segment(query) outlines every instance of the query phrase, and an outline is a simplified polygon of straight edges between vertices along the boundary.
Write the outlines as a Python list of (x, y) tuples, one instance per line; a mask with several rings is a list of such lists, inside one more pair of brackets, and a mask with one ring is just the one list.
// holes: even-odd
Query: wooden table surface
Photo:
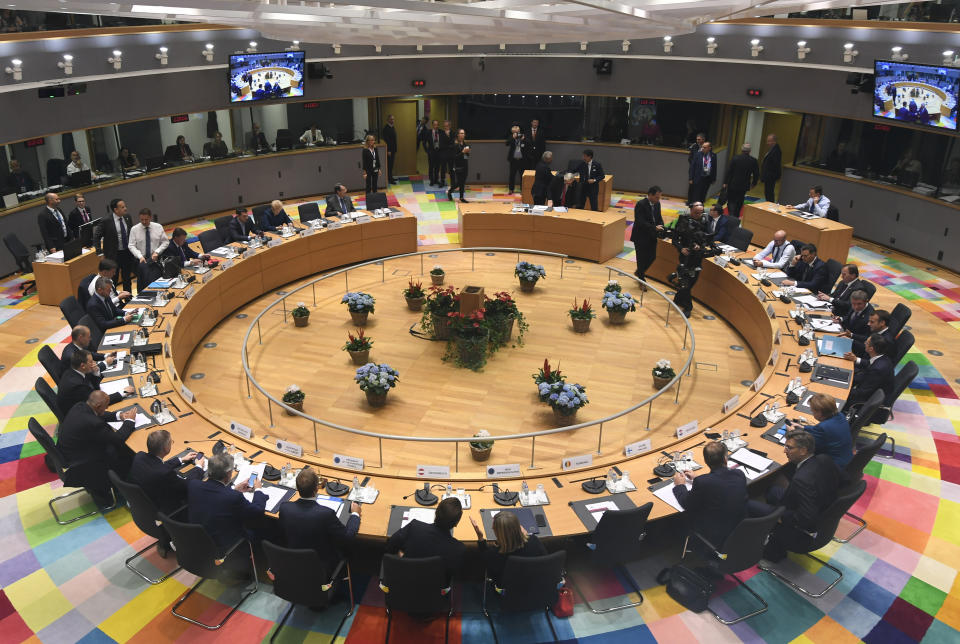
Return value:
[(806, 219), (787, 213), (794, 208), (787, 206), (779, 206), (770, 202), (760, 202), (744, 205), (742, 212), (742, 227), (754, 232), (753, 243), (762, 248), (772, 240), (775, 232), (782, 229), (786, 232), (788, 240), (798, 240), (816, 245), (819, 257), (824, 260), (835, 259), (842, 264), (846, 263), (853, 236), (853, 227), (825, 218)]
[(64, 263), (45, 262), (33, 263), (33, 270), (37, 285), (38, 299), (41, 304), (56, 306), (64, 299), (72, 295), (76, 296), (79, 285), (83, 278), (97, 271), (100, 259), (96, 252), (89, 251)]

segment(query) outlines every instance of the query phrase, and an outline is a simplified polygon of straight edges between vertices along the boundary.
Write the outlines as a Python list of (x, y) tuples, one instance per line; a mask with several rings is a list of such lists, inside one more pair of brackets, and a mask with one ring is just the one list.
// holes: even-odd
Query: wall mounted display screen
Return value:
[(304, 93), (304, 79), (305, 51), (230, 55), (229, 71), (230, 77), (230, 98), (233, 103), (246, 101), (269, 100), (302, 97)]
[(955, 131), (957, 130), (957, 107), (960, 90), (960, 69), (944, 66), (936, 66), (877, 60), (875, 64), (875, 81), (873, 114), (877, 117)]

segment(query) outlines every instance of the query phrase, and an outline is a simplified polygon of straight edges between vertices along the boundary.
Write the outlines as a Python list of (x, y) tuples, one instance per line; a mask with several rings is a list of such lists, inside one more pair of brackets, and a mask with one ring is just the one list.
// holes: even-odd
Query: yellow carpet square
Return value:
[(45, 570), (40, 569), (6, 587), (4, 591), (21, 618), (35, 632), (39, 631), (52, 623), (73, 609), (72, 603), (56, 588), (54, 583)]

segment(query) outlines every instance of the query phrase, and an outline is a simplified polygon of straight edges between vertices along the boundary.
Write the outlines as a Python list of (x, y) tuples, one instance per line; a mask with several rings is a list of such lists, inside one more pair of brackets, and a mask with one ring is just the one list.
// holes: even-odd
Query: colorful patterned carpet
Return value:
[[(852, 511), (868, 520), (870, 527), (847, 544), (832, 543), (817, 554), (844, 571), (844, 580), (821, 600), (808, 600), (757, 568), (740, 576), (771, 605), (767, 613), (729, 628), (718, 623), (709, 613), (693, 614), (672, 601), (653, 579), (660, 569), (679, 558), (679, 545), (651, 545), (630, 568), (643, 589), (645, 602), (640, 608), (594, 616), (578, 599), (574, 616), (554, 621), (561, 641), (606, 644), (649, 642), (796, 642), (941, 643), (960, 642), (960, 398), (926, 357), (923, 337), (907, 358), (920, 364), (920, 374), (895, 406), (896, 417), (883, 428), (898, 440), (894, 459), (878, 458), (867, 467), (867, 492)], [(125, 509), (60, 527), (53, 521), (46, 503), (62, 486), (44, 467), (41, 451), (25, 429), (31, 415), (52, 431), (55, 420), (32, 390), (33, 381), (44, 373), (35, 355), (42, 344), (60, 345), (68, 340), (66, 326), (1, 373), (0, 390), (0, 642), (265, 642), (287, 606), (264, 585), (219, 632), (208, 632), (171, 617), (169, 608), (195, 580), (183, 571), (159, 586), (149, 586), (124, 568), (124, 560), (148, 543)], [(850, 253), (867, 277), (955, 327), (960, 320), (960, 285), (856, 246)], [(454, 205), (424, 191), (422, 181), (406, 181), (390, 192), (390, 202), (407, 206), (419, 216), (421, 245), (458, 241)], [(381, 590), (364, 575), (354, 576), (358, 610), (347, 622), (337, 641), (362, 643), (382, 641), (386, 627)], [(492, 636), (479, 608), (479, 583), (457, 583), (453, 602), (458, 611), (450, 626), (451, 642), (492, 642)], [(298, 607), (278, 642), (327, 642), (342, 614), (343, 601), (320, 613)], [(626, 600), (628, 584), (620, 575), (592, 568), (577, 560), (568, 566), (592, 602), (604, 606)], [(501, 641), (527, 644), (553, 640), (542, 615), (495, 617)], [(443, 641), (443, 619), (424, 622), (398, 615), (390, 640), (421, 643)], [(218, 619), (238, 590), (208, 582), (193, 605), (203, 619)], [(34, 298), (20, 299), (16, 279), (0, 283), (0, 322), (33, 305)], [(713, 605), (721, 611), (749, 611), (752, 597), (728, 583), (720, 588)], [(830, 572), (792, 555), (785, 567), (805, 578), (829, 579)], [(469, 197), (512, 199), (489, 186), (471, 190)], [(631, 209), (636, 195), (615, 194), (614, 204)], [(167, 571), (170, 563), (153, 557), (144, 565)], [(841, 532), (850, 532), (853, 524), (841, 523)], [(190, 232), (209, 227), (201, 221)]]

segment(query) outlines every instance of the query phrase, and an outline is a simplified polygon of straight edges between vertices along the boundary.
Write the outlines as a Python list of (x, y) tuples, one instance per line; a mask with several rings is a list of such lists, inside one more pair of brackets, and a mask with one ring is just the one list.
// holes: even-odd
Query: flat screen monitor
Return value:
[(305, 52), (301, 51), (263, 53), (231, 55), (229, 66), (230, 99), (232, 103), (247, 101), (268, 100), (302, 97), (304, 93), (304, 82)]
[(99, 217), (95, 219), (83, 224), (79, 228), (79, 239), (84, 247), (94, 247), (93, 240), (95, 228), (98, 226), (101, 220)]
[(960, 69), (946, 66), (935, 66), (880, 60), (875, 60), (875, 84), (873, 102), (873, 113), (876, 117), (953, 131), (957, 131), (957, 106), (960, 93)]

